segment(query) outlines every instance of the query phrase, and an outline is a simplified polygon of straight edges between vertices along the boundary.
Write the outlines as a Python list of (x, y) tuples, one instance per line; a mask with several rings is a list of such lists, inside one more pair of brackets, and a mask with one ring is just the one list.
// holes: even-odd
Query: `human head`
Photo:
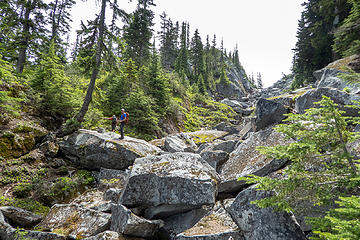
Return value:
[(121, 109), (121, 112), (124, 113), (125, 111), (125, 109)]

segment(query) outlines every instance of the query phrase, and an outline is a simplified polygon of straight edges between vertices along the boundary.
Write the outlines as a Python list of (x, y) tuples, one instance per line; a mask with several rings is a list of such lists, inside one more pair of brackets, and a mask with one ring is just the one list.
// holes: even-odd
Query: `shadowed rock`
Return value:
[(122, 205), (113, 205), (112, 211), (111, 230), (120, 233), (131, 236), (140, 237), (150, 237), (154, 236), (163, 225), (163, 221), (159, 220), (149, 220), (139, 217), (134, 214), (128, 209)]
[(223, 240), (234, 239), (239, 240), (244, 239), (240, 230), (231, 217), (226, 211), (220, 203), (219, 201), (210, 213), (202, 218), (198, 223), (191, 228), (177, 235), (175, 239), (179, 240), (183, 240), (187, 239), (196, 240), (203, 239), (210, 240), (214, 239), (215, 240)]
[(9, 206), (3, 206), (5, 207), (0, 207), (0, 210), (3, 214), (10, 222), (12, 226), (28, 227), (32, 227), (39, 223), (41, 221), (42, 217), (31, 212), (20, 208)]

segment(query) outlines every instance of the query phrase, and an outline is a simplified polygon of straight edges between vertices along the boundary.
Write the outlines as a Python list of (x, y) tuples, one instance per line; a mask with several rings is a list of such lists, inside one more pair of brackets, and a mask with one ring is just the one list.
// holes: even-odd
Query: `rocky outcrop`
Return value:
[(282, 167), (287, 161), (283, 159), (274, 159), (268, 158), (257, 151), (256, 148), (260, 146), (273, 146), (285, 144), (290, 141), (285, 141), (283, 134), (277, 132), (270, 128), (254, 133), (247, 139), (239, 145), (237, 149), (230, 154), (229, 160), (224, 163), (220, 170), (221, 182), (219, 192), (235, 192), (247, 185), (242, 181), (238, 181), (237, 178), (253, 174), (263, 176)]
[(0, 155), (4, 158), (16, 158), (24, 155), (30, 152), (34, 148), (36, 143), (40, 141), (48, 132), (46, 129), (35, 123), (31, 122), (32, 123), (24, 122), (20, 121), (16, 119), (7, 124), (8, 128), (4, 132), (3, 128), (0, 132)]
[(189, 239), (196, 240), (200, 239), (213, 240), (221, 240), (236, 239), (238, 240), (243, 239), (242, 233), (231, 217), (224, 208), (219, 201), (214, 207), (212, 211), (201, 219), (198, 223), (191, 228), (182, 233), (178, 234), (174, 239), (181, 240)]
[(255, 116), (256, 116), (254, 126), (255, 131), (259, 131), (260, 130), (270, 126), (271, 125), (279, 123), (285, 118), (284, 114), (288, 113), (288, 110), (281, 104), (274, 101), (268, 100), (261, 98), (257, 101), (256, 105)]
[(161, 218), (190, 210), (208, 204), (214, 204), (217, 191), (217, 186), (219, 178), (215, 170), (204, 161), (199, 154), (185, 153), (176, 153), (172, 154), (167, 154), (159, 156), (154, 156), (136, 159), (131, 171), (127, 184), (120, 202), (124, 205), (130, 208), (135, 207), (141, 207), (146, 208), (145, 212), (145, 216), (149, 219), (161, 217)]
[(80, 207), (79, 205), (73, 204), (55, 204), (51, 209), (48, 215), (42, 221), (38, 226), (44, 229), (54, 232), (60, 232), (67, 235), (84, 238), (96, 235), (109, 229), (111, 220), (111, 215), (106, 213)]
[(150, 237), (154, 236), (163, 225), (163, 221), (159, 220), (153, 220), (151, 221), (137, 216), (124, 206), (122, 205), (114, 205), (112, 209), (112, 215), (111, 226), (110, 230), (123, 234), (131, 236), (140, 237)]
[(296, 239), (296, 240), (307, 239), (297, 223), (293, 219), (290, 215), (285, 212), (276, 212), (269, 208), (260, 208), (253, 204), (251, 204), (251, 201), (262, 199), (264, 197), (270, 194), (258, 191), (253, 188), (249, 188), (239, 193), (234, 201), (228, 199), (225, 205), (227, 210), (230, 214), (237, 225), (244, 235), (244, 240), (261, 240), (265, 239), (270, 240), (283, 240)]
[(360, 101), (360, 97), (359, 96), (340, 91), (336, 89), (330, 88), (319, 88), (308, 91), (304, 94), (300, 96), (296, 99), (295, 108), (296, 112), (302, 114), (304, 113), (306, 109), (307, 109), (319, 106), (313, 103), (322, 100), (322, 96), (326, 96), (331, 98), (334, 102), (334, 103), (338, 104), (341, 110), (345, 111), (345, 115), (350, 116), (358, 116), (358, 110), (351, 108), (345, 106), (348, 105), (353, 105), (355, 101)]
[(123, 140), (119, 140), (120, 135), (108, 132), (104, 133), (99, 133), (95, 131), (82, 129), (77, 132), (69, 136), (66, 136), (62, 142), (60, 142), (60, 151), (78, 166), (92, 170), (98, 170), (102, 167), (104, 168), (117, 169), (121, 170), (131, 166), (136, 158), (159, 154), (161, 150), (153, 145), (147, 143), (146, 141), (128, 137)]

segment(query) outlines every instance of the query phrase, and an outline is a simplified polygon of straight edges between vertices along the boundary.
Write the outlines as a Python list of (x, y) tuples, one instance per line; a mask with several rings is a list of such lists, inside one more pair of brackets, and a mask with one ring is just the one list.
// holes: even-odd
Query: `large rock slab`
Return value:
[(211, 130), (199, 130), (201, 131), (190, 132), (186, 133), (191, 136), (196, 144), (209, 143), (213, 142), (214, 140), (222, 138), (227, 135), (229, 134), (229, 133), (225, 131)]
[(142, 238), (137, 238), (133, 237), (125, 236), (116, 232), (110, 231), (106, 231), (104, 232), (99, 234), (88, 238), (82, 239), (85, 240), (146, 240)]
[(42, 219), (42, 217), (31, 212), (20, 208), (9, 206), (3, 206), (5, 207), (0, 207), (0, 210), (3, 214), (10, 222), (12, 226), (28, 227), (32, 227), (39, 223)]
[(59, 143), (61, 152), (65, 155), (77, 165), (92, 170), (98, 170), (101, 168), (118, 169), (122, 170), (132, 165), (136, 158), (159, 154), (162, 150), (150, 144), (143, 140), (127, 137), (123, 140), (119, 140), (120, 135), (112, 132), (101, 133), (89, 130), (82, 129), (68, 136), (64, 137), (64, 140)]
[(182, 233), (178, 234), (175, 239), (180, 240), (186, 240), (188, 239), (197, 240), (201, 239), (212, 240), (210, 239), (219, 240), (237, 239), (236, 240), (244, 239), (242, 234), (239, 228), (236, 224), (232, 219), (220, 202), (218, 202), (210, 213), (202, 218), (196, 225)]
[(136, 159), (132, 168), (129, 179), (120, 202), (124, 205), (130, 208), (135, 207), (141, 207), (146, 208), (145, 216), (150, 219), (154, 217), (165, 217), (210, 204), (214, 204), (217, 193), (217, 184), (219, 180), (219, 176), (211, 166), (202, 159), (200, 155), (191, 153), (173, 153)]
[(300, 227), (293, 219), (290, 215), (285, 212), (276, 212), (269, 208), (260, 208), (253, 204), (251, 204), (251, 201), (261, 199), (269, 194), (263, 192), (257, 191), (253, 188), (248, 188), (238, 194), (235, 200), (231, 204), (231, 200), (226, 206), (227, 211), (231, 214), (232, 218), (237, 224), (241, 231), (243, 232), (245, 240), (261, 240), (265, 239), (270, 240), (287, 240), (292, 239), (301, 240), (306, 238)]
[(189, 135), (185, 133), (179, 133), (177, 134), (168, 136), (165, 138), (164, 147), (165, 151), (172, 153), (177, 152), (195, 152), (197, 146)]
[(289, 140), (285, 140), (284, 135), (270, 128), (254, 133), (237, 147), (230, 155), (228, 160), (223, 164), (219, 172), (222, 180), (220, 185), (219, 192), (236, 192), (247, 185), (242, 181), (237, 181), (238, 178), (252, 174), (263, 176), (280, 168), (286, 163), (286, 160), (268, 158), (256, 150), (257, 147), (262, 146), (270, 146), (283, 145), (290, 142)]
[(284, 114), (288, 113), (288, 110), (281, 104), (277, 102), (261, 98), (257, 101), (256, 105), (255, 116), (256, 116), (255, 123), (255, 131), (258, 131), (267, 127), (274, 124), (280, 123), (285, 118)]
[(56, 204), (51, 208), (50, 212), (42, 222), (38, 226), (44, 229), (54, 232), (60, 232), (68, 236), (70, 235), (79, 238), (84, 238), (88, 237), (93, 236), (109, 229), (111, 220), (111, 214), (109, 214), (89, 209), (82, 208), (78, 205), (74, 204)]
[(114, 205), (112, 209), (112, 215), (111, 226), (110, 230), (123, 234), (131, 236), (147, 238), (148, 237), (153, 237), (159, 230), (163, 225), (163, 221), (159, 220), (148, 220), (137, 216), (124, 206), (122, 205)]
[(355, 101), (360, 101), (360, 96), (355, 95), (351, 94), (332, 88), (318, 88), (308, 91), (302, 95), (297, 98), (295, 104), (295, 109), (297, 113), (303, 114), (305, 111), (307, 109), (319, 106), (314, 102), (319, 102), (322, 98), (322, 96), (326, 96), (331, 98), (338, 105), (341, 110), (345, 111), (345, 115), (350, 116), (359, 116), (358, 110), (351, 108), (345, 106), (348, 105), (353, 105)]

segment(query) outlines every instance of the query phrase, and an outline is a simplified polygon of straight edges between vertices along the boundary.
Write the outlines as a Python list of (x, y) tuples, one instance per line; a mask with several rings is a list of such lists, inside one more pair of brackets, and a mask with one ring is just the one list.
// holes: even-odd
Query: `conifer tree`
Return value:
[(163, 66), (166, 70), (170, 70), (174, 68), (174, 66), (178, 51), (177, 47), (178, 43), (178, 22), (174, 25), (171, 19), (166, 17), (168, 16), (164, 13), (160, 16), (162, 20), (161, 25), (161, 31), (159, 32), (161, 61)]
[(75, 0), (54, 0), (49, 4), (49, 8), (50, 12), (48, 21), (51, 28), (51, 32), (49, 40), (55, 44), (56, 52), (61, 56), (63, 61), (65, 62), (66, 56), (66, 44), (64, 41), (63, 36), (69, 34), (70, 28), (70, 24), (71, 20), (69, 11), (75, 4)]
[(337, 105), (330, 98), (323, 96), (323, 99), (317, 103), (321, 107), (308, 109), (304, 114), (288, 114), (287, 123), (278, 125), (275, 129), (284, 134), (286, 138), (294, 140), (293, 142), (282, 146), (266, 147), (257, 148), (261, 153), (273, 159), (286, 159), (291, 162), (282, 172), (284, 178), (279, 178), (261, 177), (253, 175), (247, 177), (239, 178), (239, 180), (245, 180), (249, 183), (259, 183), (255, 187), (259, 190), (271, 191), (275, 194), (254, 202), (261, 207), (267, 207), (272, 206), (279, 210), (301, 212), (305, 202), (315, 205), (325, 205), (340, 196), (344, 196), (352, 191), (359, 183), (359, 169), (355, 164), (353, 156), (348, 149), (348, 144), (360, 137), (357, 133), (349, 131), (348, 124), (355, 120), (343, 116), (344, 111), (339, 110)]
[(183, 74), (187, 76), (189, 76), (190, 75), (188, 61), (189, 63), (189, 56), (187, 44), (187, 24), (184, 22), (183, 22), (181, 27), (180, 40), (180, 48), (179, 53), (176, 60), (175, 66), (175, 70), (176, 70), (178, 74)]
[(293, 71), (295, 75), (295, 79), (292, 87), (296, 88), (307, 84), (313, 82), (313, 72), (324, 67), (332, 61), (336, 59), (337, 57), (332, 50), (332, 46), (334, 43), (333, 33), (338, 23), (343, 21), (343, 20), (349, 13), (350, 7), (346, 0), (333, 1), (323, 0), (310, 0), (303, 4), (304, 8), (299, 22), (297, 36), (298, 40), (295, 47), (294, 52)]
[(356, 0), (347, 0), (352, 6), (350, 14), (343, 22), (341, 26), (335, 31), (335, 38), (334, 42), (333, 49), (343, 57), (352, 55), (353, 54), (358, 54), (360, 51), (360, 27), (359, 23), (360, 19), (360, 2)]
[(126, 50), (126, 54), (127, 58), (133, 59), (138, 66), (141, 66), (148, 63), (150, 59), (151, 53), (150, 54), (151, 45), (150, 41), (152, 37), (152, 31), (151, 27), (154, 25), (153, 22), (154, 15), (153, 11), (148, 8), (155, 5), (152, 0), (138, 0), (137, 8), (133, 14), (131, 19), (129, 25), (125, 27), (123, 37), (127, 45)]
[(204, 75), (205, 69), (204, 58), (204, 54), (203, 45), (198, 31), (196, 28), (191, 44), (191, 61), (193, 69), (192, 75), (193, 77), (193, 83), (197, 83), (199, 79), (200, 73), (203, 77)]
[(263, 87), (262, 77), (260, 72), (258, 72), (257, 75), (257, 87), (260, 89), (264, 88)]

